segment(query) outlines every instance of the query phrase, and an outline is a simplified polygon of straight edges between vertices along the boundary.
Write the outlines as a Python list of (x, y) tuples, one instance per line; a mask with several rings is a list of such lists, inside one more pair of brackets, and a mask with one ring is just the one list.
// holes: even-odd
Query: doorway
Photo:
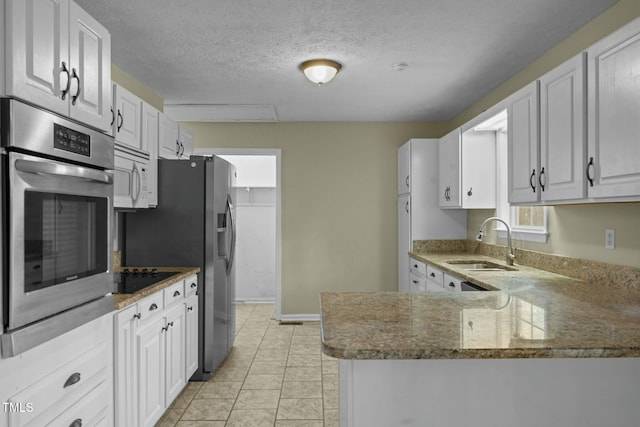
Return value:
[(197, 148), (194, 154), (205, 155), (218, 155), (233, 164), (236, 168), (237, 175), (235, 204), (237, 221), (236, 266), (236, 303), (275, 303), (275, 316), (278, 321), (281, 317), (281, 211), (280, 149), (223, 149)]

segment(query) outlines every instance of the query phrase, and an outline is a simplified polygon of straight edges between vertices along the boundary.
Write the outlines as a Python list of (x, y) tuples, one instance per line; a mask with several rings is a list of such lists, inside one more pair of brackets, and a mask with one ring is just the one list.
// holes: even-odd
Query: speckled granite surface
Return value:
[[(636, 357), (640, 357), (640, 293), (635, 291), (640, 284), (614, 283), (607, 271), (615, 274), (616, 266), (600, 269), (593, 263), (567, 259), (554, 267), (584, 276), (585, 280), (517, 264), (514, 271), (466, 271), (446, 262), (460, 260), (477, 261), (486, 260), (503, 265), (504, 250), (495, 258), (456, 247), (447, 253), (439, 243), (437, 252), (412, 253), (411, 255), (440, 269), (495, 291), (485, 292), (363, 293), (325, 293), (321, 295), (322, 343), (324, 353), (334, 357), (348, 359), (430, 359), (499, 358)], [(631, 279), (625, 274), (623, 281), (634, 280), (635, 269), (630, 268)]]
[(138, 301), (143, 298), (161, 290), (200, 271), (200, 267), (150, 267), (128, 267), (131, 268), (149, 268), (147, 269), (155, 268), (159, 271), (173, 271), (180, 272), (180, 274), (176, 275), (145, 288), (135, 293), (130, 294), (118, 293), (113, 294), (115, 305), (115, 310), (119, 310)]

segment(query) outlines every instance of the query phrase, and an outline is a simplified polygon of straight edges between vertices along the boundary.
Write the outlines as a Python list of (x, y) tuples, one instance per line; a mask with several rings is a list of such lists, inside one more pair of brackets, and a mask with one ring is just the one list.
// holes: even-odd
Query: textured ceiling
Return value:
[[(280, 121), (420, 121), (450, 120), (501, 83), (615, 3), (616, 0), (217, 0), (75, 0), (109, 30), (112, 36), (112, 61), (165, 99), (165, 104), (205, 104), (272, 105)], [(304, 60), (325, 57), (340, 61), (344, 68), (332, 82), (319, 88), (307, 81), (297, 67)], [(392, 65), (399, 62), (408, 63), (406, 71), (395, 71)]]

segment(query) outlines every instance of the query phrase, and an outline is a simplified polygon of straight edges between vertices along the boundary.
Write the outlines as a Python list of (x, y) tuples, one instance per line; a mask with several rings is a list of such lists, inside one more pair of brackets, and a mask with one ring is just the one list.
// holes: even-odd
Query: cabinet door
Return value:
[(514, 94), (507, 100), (508, 108), (508, 182), (509, 192), (508, 197), (509, 203), (534, 203), (540, 201), (540, 195), (538, 178), (539, 172), (538, 92), (538, 81), (535, 81)]
[(461, 176), (462, 184), (460, 190), (462, 202), (462, 208), (469, 209), (488, 209), (496, 207), (496, 143), (495, 132), (478, 132), (470, 130), (461, 135)]
[(179, 136), (180, 144), (181, 148), (180, 149), (179, 158), (187, 159), (193, 154), (195, 146), (195, 142), (194, 137), (192, 132), (182, 126), (179, 126)]
[(450, 275), (446, 273), (444, 273), (443, 280), (444, 289), (450, 291), (461, 291), (461, 280), (458, 278)]
[(165, 410), (165, 338), (166, 333), (164, 317), (160, 317), (146, 324), (143, 329), (138, 331), (136, 335), (138, 398), (138, 421), (137, 426), (143, 427), (152, 426), (159, 420)]
[(408, 141), (397, 150), (397, 158), (398, 180), (397, 184), (398, 190), (398, 195), (408, 193), (411, 191), (411, 141)]
[(136, 403), (137, 389), (136, 390), (137, 383), (133, 379), (137, 378), (136, 371), (136, 357), (135, 346), (136, 340), (135, 336), (137, 324), (138, 306), (134, 304), (118, 312), (115, 316), (114, 369), (115, 385), (114, 383), (116, 425), (123, 427), (135, 427), (137, 418), (137, 407)]
[(185, 379), (189, 379), (196, 371), (198, 367), (198, 296), (194, 294), (186, 300), (185, 304), (186, 316), (186, 372)]
[(6, 9), (6, 95), (14, 96), (63, 115), (68, 115), (69, 102), (68, 85), (70, 85), (70, 70), (68, 45), (69, 31), (69, 0), (7, 0), (5, 5)]
[(409, 259), (408, 252), (412, 250), (411, 233), (411, 201), (409, 193), (398, 197), (398, 284), (398, 290), (401, 292), (409, 292)]
[(142, 146), (142, 140), (141, 136), (142, 128), (142, 100), (132, 93), (118, 85), (113, 84), (113, 91), (115, 117), (113, 130), (116, 144), (122, 145), (141, 155), (148, 156), (148, 152), (147, 148)]
[(460, 189), (460, 154), (461, 134), (459, 128), (441, 138), (439, 142), (439, 158), (440, 174), (439, 179), (440, 189), (439, 198), (440, 206), (444, 208), (461, 206)]
[(586, 198), (585, 164), (586, 136), (584, 131), (586, 110), (586, 78), (586, 55), (580, 54), (540, 78), (540, 148), (541, 160), (538, 180), (542, 201), (554, 201)]
[(166, 323), (167, 327), (166, 334), (166, 357), (165, 361), (166, 365), (166, 395), (165, 402), (170, 403), (175, 399), (184, 387), (186, 383), (186, 372), (185, 368), (186, 364), (186, 337), (185, 306), (181, 303), (176, 306), (167, 313), (166, 318)]
[(164, 114), (159, 114), (159, 142), (158, 157), (165, 159), (174, 159), (178, 158), (181, 151), (181, 148), (179, 138), (179, 127), (177, 123)]
[(640, 80), (637, 75), (640, 62), (640, 19), (636, 19), (611, 35), (601, 40), (588, 49), (588, 91), (589, 95), (588, 122), (588, 196), (596, 198), (631, 196), (640, 196), (640, 144), (637, 139), (640, 134), (640, 121), (637, 116), (640, 109)]
[(69, 60), (71, 67), (72, 84), (70, 89), (71, 103), (69, 113), (70, 117), (108, 133), (111, 126), (111, 48), (110, 35), (107, 30), (75, 3), (71, 2), (70, 8), (69, 45)]
[(419, 292), (423, 292), (427, 290), (426, 285), (426, 279), (423, 277), (421, 277), (411, 273), (409, 276), (409, 282), (410, 292), (414, 293)]
[(157, 153), (159, 141), (159, 125), (158, 121), (159, 115), (159, 111), (148, 104), (143, 102), (142, 107), (142, 146), (148, 148), (149, 156), (147, 183), (147, 203), (151, 206), (157, 206)]

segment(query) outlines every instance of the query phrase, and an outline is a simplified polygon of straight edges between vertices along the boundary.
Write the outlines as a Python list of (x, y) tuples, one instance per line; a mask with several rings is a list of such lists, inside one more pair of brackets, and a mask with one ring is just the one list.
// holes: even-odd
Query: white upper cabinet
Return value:
[(160, 139), (158, 153), (158, 158), (169, 159), (187, 159), (194, 153), (195, 143), (193, 134), (191, 131), (180, 125), (164, 114), (160, 114), (159, 119), (159, 137)]
[(462, 133), (461, 146), (461, 176), (462, 182), (460, 191), (462, 202), (461, 207), (467, 209), (488, 209), (496, 207), (496, 136), (494, 131), (478, 131), (471, 128)]
[(640, 19), (637, 19), (596, 43), (588, 49), (588, 91), (589, 95), (588, 122), (588, 143), (587, 166), (588, 194), (589, 198), (615, 198), (633, 196), (640, 196), (640, 122), (639, 118), (640, 104)]
[(157, 206), (158, 199), (157, 194), (157, 153), (159, 142), (159, 111), (155, 108), (146, 103), (142, 103), (142, 146), (148, 148), (149, 152), (149, 161), (147, 166), (148, 170), (147, 185), (147, 199), (148, 205), (153, 207)]
[(410, 193), (411, 189), (411, 152), (410, 148), (411, 144), (404, 144), (398, 149), (397, 156), (398, 180), (397, 184), (398, 188), (398, 195), (403, 194)]
[(540, 189), (540, 197), (543, 202), (582, 199), (586, 197), (585, 161), (586, 141), (585, 129), (586, 121), (586, 55), (581, 53), (540, 78), (540, 170), (538, 176), (538, 185)]
[(508, 119), (508, 200), (510, 204), (529, 204), (536, 203), (540, 200), (539, 175), (540, 170), (539, 164), (539, 84), (536, 80), (512, 95), (506, 100)]
[(111, 43), (108, 31), (71, 0), (7, 0), (5, 4), (6, 42), (6, 95), (19, 98), (60, 114), (74, 119), (105, 132), (109, 131), (111, 120), (110, 106), (111, 102), (110, 82), (111, 78)]
[(142, 139), (142, 111), (143, 101), (138, 97), (129, 91), (117, 84), (113, 84), (114, 116), (112, 132), (117, 146), (132, 150), (136, 155), (148, 156), (149, 150), (146, 144), (146, 140)]
[(173, 159), (179, 158), (180, 151), (179, 130), (178, 124), (170, 118), (164, 114), (159, 114), (159, 143), (158, 158)]
[(180, 149), (179, 158), (183, 159), (187, 159), (194, 153), (195, 143), (194, 136), (192, 132), (181, 125), (179, 125), (179, 135)]
[(110, 127), (112, 117), (110, 112), (111, 100), (111, 46), (110, 35), (107, 30), (75, 3), (70, 2), (69, 61), (71, 65), (71, 73), (72, 81), (77, 80), (78, 87), (71, 95), (70, 116), (74, 119), (108, 132)]
[(495, 207), (496, 181), (496, 161), (495, 134), (491, 132), (474, 132), (472, 128), (463, 133), (459, 128), (441, 138), (439, 142), (439, 165), (440, 169), (439, 180), (439, 203), (441, 208), (462, 208), (466, 209)]
[(439, 175), (439, 203), (442, 208), (461, 207), (460, 188), (460, 158), (461, 132), (459, 127), (453, 131), (442, 137), (439, 141), (439, 166), (440, 170)]

